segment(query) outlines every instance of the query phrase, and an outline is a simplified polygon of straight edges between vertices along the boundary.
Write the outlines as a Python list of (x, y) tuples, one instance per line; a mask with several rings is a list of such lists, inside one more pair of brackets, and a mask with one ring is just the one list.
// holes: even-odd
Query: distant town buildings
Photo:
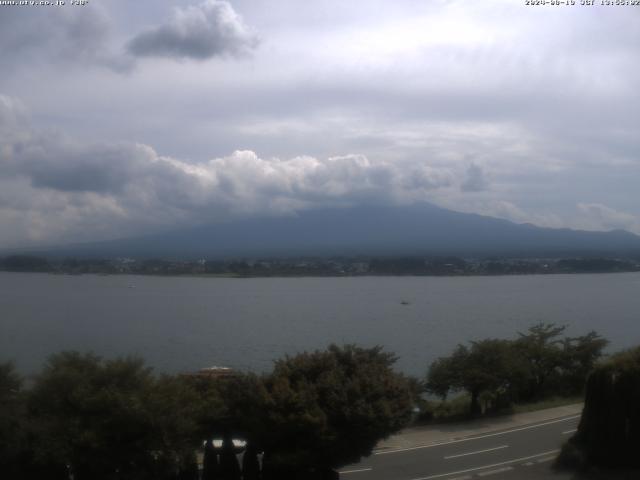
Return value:
[(0, 271), (47, 272), (61, 274), (90, 274), (189, 275), (235, 277), (310, 276), (418, 275), (447, 276), (573, 273), (625, 272), (640, 271), (640, 261), (635, 258), (508, 258), (412, 257), (385, 257), (365, 258), (361, 257), (313, 258), (301, 258), (210, 260), (205, 259), (185, 260), (117, 258), (111, 259), (50, 259), (20, 255), (0, 258)]

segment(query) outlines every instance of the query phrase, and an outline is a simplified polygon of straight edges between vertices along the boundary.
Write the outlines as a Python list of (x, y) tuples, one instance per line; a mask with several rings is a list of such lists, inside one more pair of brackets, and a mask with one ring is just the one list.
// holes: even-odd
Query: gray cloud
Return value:
[(110, 43), (113, 31), (110, 16), (101, 6), (92, 4), (81, 8), (64, 7), (48, 8), (41, 7), (3, 8), (0, 17), (0, 43), (3, 47), (3, 54), (0, 60), (0, 67), (13, 68), (28, 65), (32, 68), (39, 65), (99, 65), (120, 72), (129, 70), (133, 63), (126, 55), (116, 54)]
[[(607, 8), (526, 9), (518, 2), (438, 0), (433, 2), (367, 0), (309, 2), (301, 9), (297, 0), (232, 0), (233, 9), (243, 13), (243, 20), (220, 2), (184, 8), (181, 0), (111, 0), (80, 9), (6, 8), (0, 12), (0, 40), (2, 44), (0, 90), (28, 101), (32, 120), (14, 97), (0, 100), (11, 108), (0, 107), (0, 244), (13, 239), (58, 239), (66, 235), (114, 236), (137, 229), (220, 218), (226, 215), (284, 212), (319, 205), (426, 200), (454, 209), (482, 213), (540, 225), (606, 229), (624, 227), (640, 233), (636, 183), (640, 175), (640, 140), (635, 127), (640, 107), (638, 52), (640, 19), (633, 7)], [(142, 61), (144, 55), (177, 59), (196, 59), (237, 55), (251, 51), (251, 62)], [(145, 37), (147, 51), (132, 55), (132, 44)], [(244, 22), (265, 37), (263, 48), (255, 49), (255, 36)], [(128, 76), (117, 75), (96, 65), (121, 71), (138, 62)]]
[(8, 135), (12, 134), (19, 130), (22, 126), (26, 124), (27, 118), (27, 113), (24, 104), (17, 99), (4, 95), (0, 95), (0, 132), (3, 139), (8, 140)]
[(207, 0), (197, 6), (189, 6), (185, 8), (177, 8), (169, 22), (143, 32), (134, 37), (128, 44), (128, 51), (134, 55), (142, 57), (156, 57), (187, 58), (199, 60), (203, 60), (218, 56), (231, 55), (236, 56), (248, 53), (258, 45), (258, 39), (226, 0)]
[(480, 192), (488, 188), (488, 182), (485, 175), (484, 170), (478, 164), (472, 164), (468, 167), (465, 180), (461, 183), (461, 189), (466, 192)]
[[(284, 159), (262, 157), (249, 149), (199, 162), (192, 162), (158, 154), (151, 146), (130, 142), (108, 143), (85, 142), (52, 129), (43, 130), (33, 126), (25, 106), (17, 99), (0, 95), (0, 223), (4, 233), (0, 246), (30, 243), (46, 243), (110, 238), (249, 215), (280, 215), (311, 208), (371, 204), (406, 204), (421, 201), (433, 201), (449, 208), (486, 214), (547, 226), (569, 226), (592, 229), (624, 228), (640, 232), (640, 220), (632, 214), (618, 211), (601, 203), (585, 203), (565, 216), (547, 211), (533, 211), (505, 198), (505, 174), (492, 171), (492, 188), (488, 189), (484, 168), (467, 160), (474, 149), (476, 156), (498, 158), (514, 154), (511, 146), (502, 153), (500, 144), (493, 143), (492, 136), (504, 135), (504, 130), (482, 134), (485, 151), (479, 151), (474, 142), (458, 157), (442, 154), (447, 146), (440, 144), (424, 159), (394, 161), (353, 154), (320, 158), (307, 155), (299, 155)], [(470, 134), (462, 130), (450, 140), (453, 147)], [(528, 181), (535, 178), (535, 170), (525, 172), (521, 165), (517, 170)], [(441, 139), (440, 132), (433, 130), (433, 141)], [(516, 189), (527, 183), (520, 179)]]
[(17, 172), (30, 178), (33, 186), (37, 188), (49, 188), (64, 192), (118, 193), (134, 174), (136, 166), (144, 160), (144, 153), (134, 146), (125, 145), (119, 146), (84, 146), (66, 143), (58, 143), (59, 140), (41, 142), (39, 138), (33, 138), (33, 143), (16, 148), (16, 153), (18, 165)]
[[(98, 144), (82, 142), (54, 130), (40, 131), (30, 125), (23, 104), (9, 97), (0, 95), (0, 187), (11, 194), (0, 195), (0, 223), (4, 226), (13, 225), (12, 232), (22, 232), (23, 240), (37, 241), (43, 238), (53, 241), (103, 238), (105, 225), (109, 225), (108, 236), (138, 233), (156, 228), (215, 221), (236, 216), (264, 214), (275, 215), (326, 206), (343, 206), (373, 203), (409, 203), (426, 199), (430, 192), (450, 186), (455, 180), (453, 172), (418, 163), (402, 167), (391, 162), (371, 160), (365, 156), (353, 154), (320, 159), (309, 156), (298, 156), (288, 159), (262, 158), (252, 151), (236, 151), (229, 155), (195, 163), (160, 155), (148, 145), (130, 143)], [(20, 196), (14, 192), (19, 185)]]
[(629, 213), (616, 210), (605, 205), (597, 203), (579, 203), (577, 206), (581, 215), (580, 220), (584, 228), (593, 230), (612, 229), (621, 229), (636, 232), (640, 232), (640, 218)]

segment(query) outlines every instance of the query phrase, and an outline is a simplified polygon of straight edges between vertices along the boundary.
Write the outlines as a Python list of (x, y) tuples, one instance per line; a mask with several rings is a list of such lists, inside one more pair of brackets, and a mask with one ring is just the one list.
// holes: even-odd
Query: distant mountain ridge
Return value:
[(640, 236), (621, 230), (598, 232), (544, 228), (528, 224), (518, 224), (498, 218), (452, 211), (429, 204), (417, 204), (409, 206), (363, 206), (347, 208), (329, 208), (303, 211), (291, 216), (252, 218), (200, 226), (153, 235), (40, 250), (40, 254), (97, 257), (176, 258), (197, 258), (220, 259), (236, 257), (355, 256), (392, 256), (437, 255), (481, 256), (494, 255), (515, 257), (585, 255), (640, 254)]

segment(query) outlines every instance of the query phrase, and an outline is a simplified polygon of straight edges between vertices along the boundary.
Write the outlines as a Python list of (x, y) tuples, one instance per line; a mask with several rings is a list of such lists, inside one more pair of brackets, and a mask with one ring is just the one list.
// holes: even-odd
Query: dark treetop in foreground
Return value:
[(218, 379), (199, 376), (156, 376), (139, 360), (130, 358), (105, 361), (93, 355), (67, 352), (52, 356), (31, 387), (26, 389), (10, 364), (0, 365), (0, 476), (4, 478), (67, 480), (71, 473), (76, 480), (195, 480), (195, 452), (201, 449), (204, 441), (219, 438), (226, 439), (221, 451), (208, 454), (208, 478), (238, 479), (240, 470), (230, 438), (247, 440), (244, 468), (255, 473), (257, 451), (263, 451), (263, 479), (331, 478), (331, 469), (367, 456), (379, 440), (398, 430), (408, 421), (413, 401), (407, 379), (392, 370), (395, 358), (378, 348), (366, 349), (348, 345), (277, 360), (273, 372), (262, 376), (240, 374)]
[(577, 433), (563, 448), (560, 458), (560, 464), (581, 468), (588, 468), (594, 466), (640, 468), (640, 346), (615, 355), (606, 362), (598, 366), (589, 376), (586, 387), (585, 405)]

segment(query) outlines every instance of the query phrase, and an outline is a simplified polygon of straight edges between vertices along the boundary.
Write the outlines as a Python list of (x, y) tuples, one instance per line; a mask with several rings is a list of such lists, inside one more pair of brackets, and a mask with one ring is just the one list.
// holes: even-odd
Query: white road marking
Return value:
[(362, 468), (364, 469), (347, 470), (343, 471), (339, 471), (339, 474), (347, 474), (363, 472), (370, 471), (373, 469), (371, 468)]
[(549, 451), (529, 456), (492, 464), (458, 471), (439, 474), (423, 477), (418, 477), (411, 480), (427, 480), (466, 473), (474, 471), (483, 470), (491, 468), (520, 462), (534, 458), (548, 455), (557, 453), (560, 451), (557, 449), (555, 450)]
[(513, 470), (513, 467), (509, 466), (507, 467), (503, 467), (501, 468), (488, 471), (479, 473), (477, 475), (478, 477), (482, 477), (495, 474), (501, 473), (507, 471)]
[(552, 461), (557, 457), (553, 456), (550, 456), (552, 457), (547, 457), (536, 460), (536, 463), (543, 463), (547, 462)]
[(577, 429), (572, 429), (570, 430), (564, 431), (563, 430), (562, 435), (565, 435), (573, 433), (577, 431)]
[(443, 457), (445, 458), (443, 459), (450, 459), (462, 457), (477, 454), (508, 448), (508, 445), (503, 445), (501, 446), (495, 447), (478, 451), (471, 452), (453, 455)]
[(513, 429), (509, 430), (472, 437), (436, 443), (431, 444), (392, 450), (376, 452), (374, 455), (383, 455), (415, 450), (435, 447), (439, 446), (470, 441), (497, 436), (544, 426), (578, 418), (582, 415), (575, 415), (572, 416), (546, 422)]
[(523, 463), (522, 466), (530, 466), (534, 465), (534, 462), (525, 462), (527, 463)]

